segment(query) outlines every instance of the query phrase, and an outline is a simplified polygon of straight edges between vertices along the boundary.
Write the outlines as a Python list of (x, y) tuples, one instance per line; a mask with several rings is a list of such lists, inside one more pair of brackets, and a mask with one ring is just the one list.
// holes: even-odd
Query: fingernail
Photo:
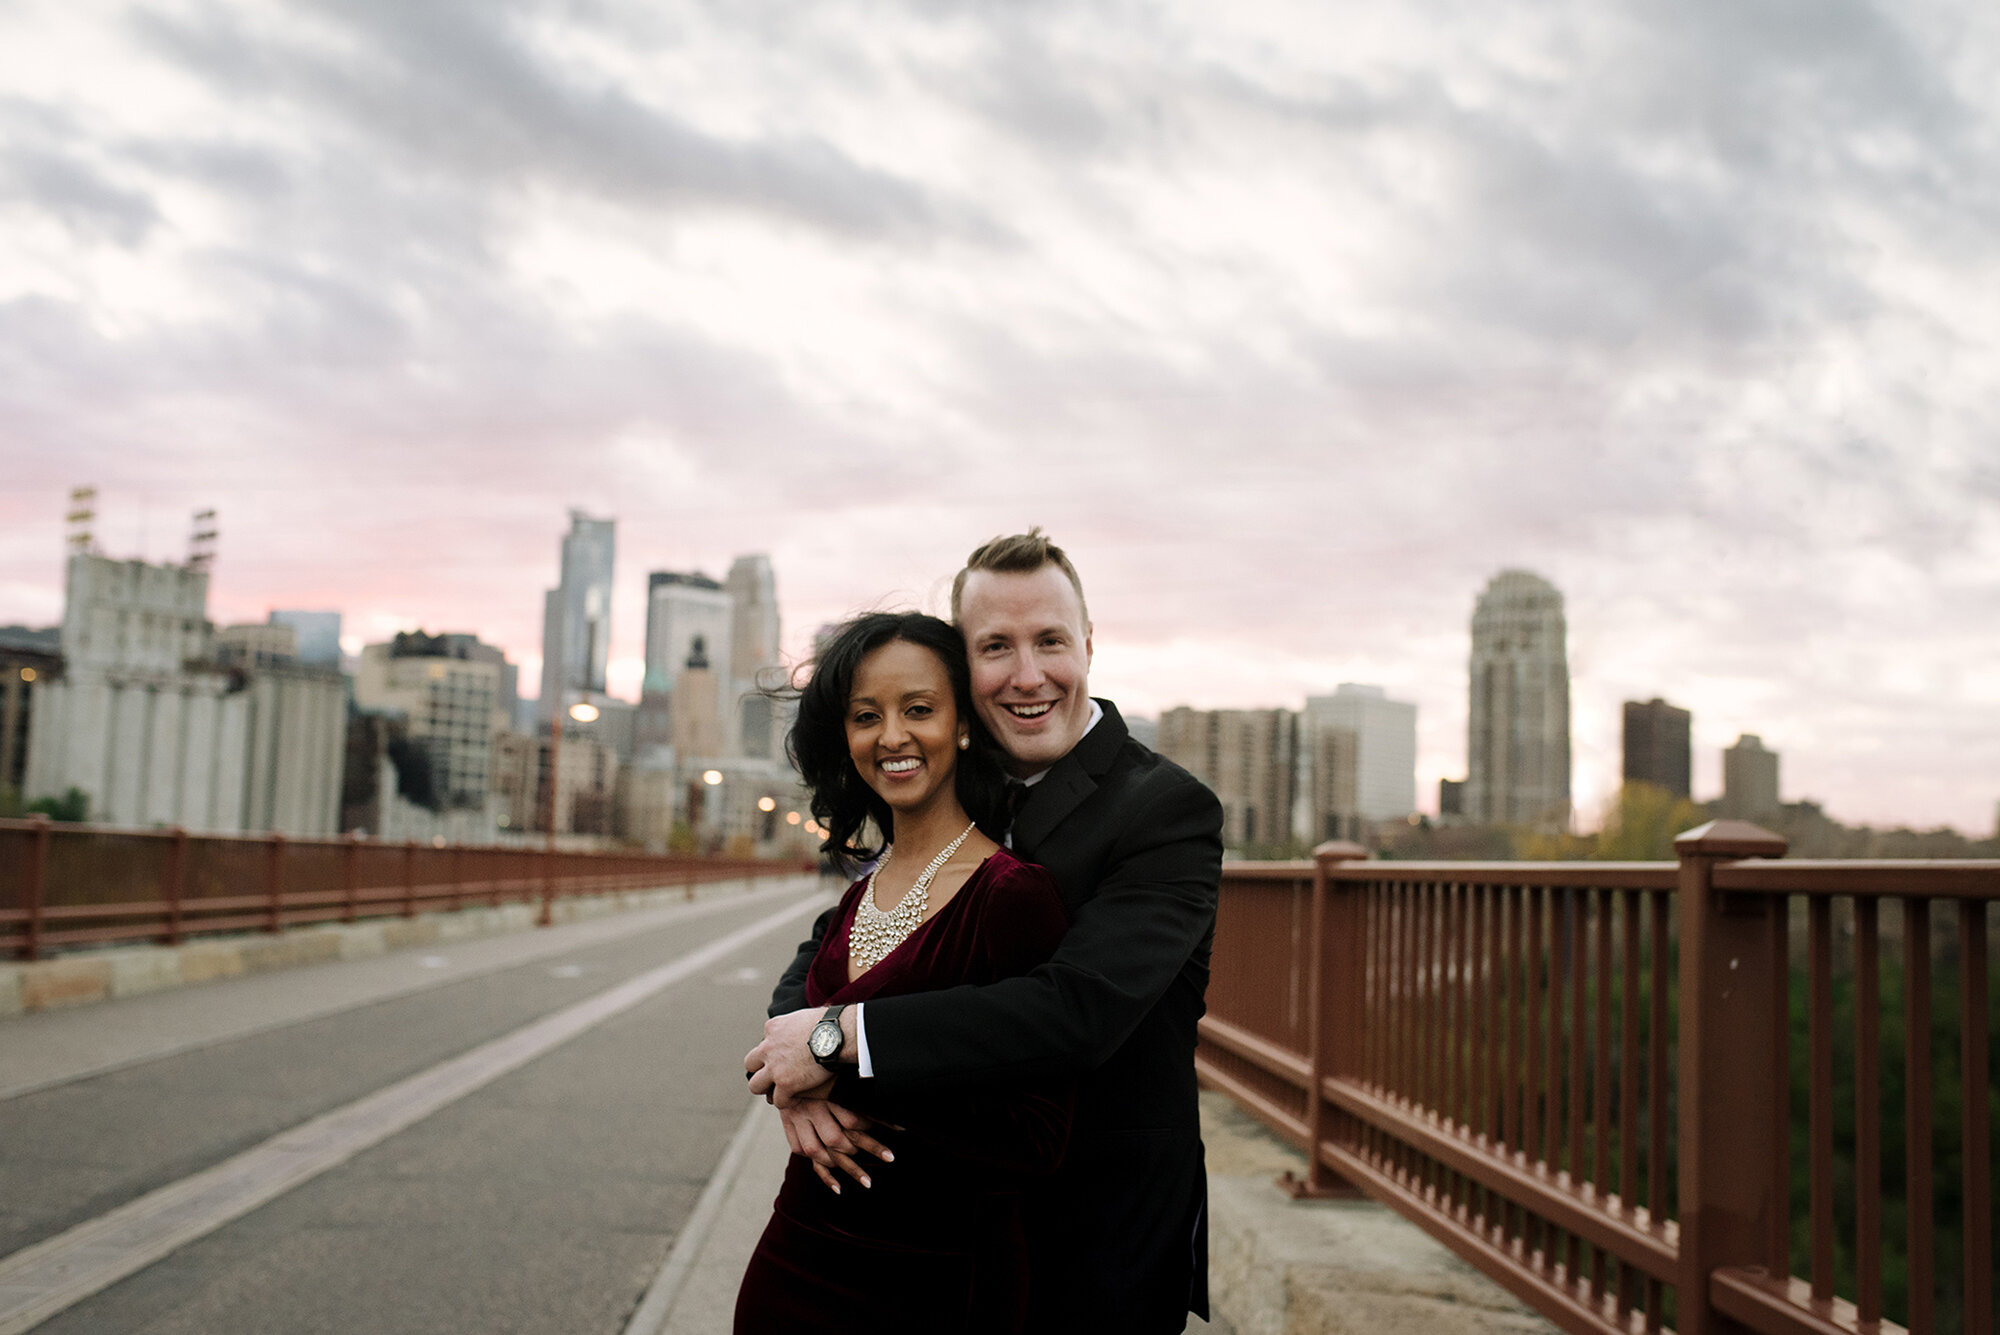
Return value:
[(880, 1156), (883, 1162), (888, 1163), (892, 1163), (896, 1160), (893, 1152), (885, 1148), (882, 1152)]
[(864, 1174), (859, 1180), (861, 1185), (865, 1188), (872, 1188), (872, 1181)]
[(837, 1184), (830, 1184), (832, 1192), (837, 1195), (841, 1194), (841, 1187)]

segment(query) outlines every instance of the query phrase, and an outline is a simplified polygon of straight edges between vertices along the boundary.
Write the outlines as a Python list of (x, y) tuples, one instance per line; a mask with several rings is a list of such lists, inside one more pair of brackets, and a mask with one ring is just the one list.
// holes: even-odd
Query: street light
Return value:
[(593, 723), (601, 714), (597, 707), (587, 701), (580, 701), (568, 706), (567, 710), (559, 709), (553, 714), (545, 824), (546, 836), (545, 848), (551, 850), (555, 849), (556, 839), (557, 788), (559, 777), (560, 752), (565, 714), (579, 723)]

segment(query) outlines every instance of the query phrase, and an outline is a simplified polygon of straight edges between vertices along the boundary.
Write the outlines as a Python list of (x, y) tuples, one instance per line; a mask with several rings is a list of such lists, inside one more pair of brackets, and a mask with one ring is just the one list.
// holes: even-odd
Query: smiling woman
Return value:
[(942, 620), (917, 613), (874, 613), (849, 622), (830, 637), (796, 694), (798, 717), (786, 744), (791, 758), (812, 794), (811, 813), (828, 832), (820, 850), (855, 867), (877, 859), (887, 841), (899, 840), (913, 852), (909, 823), (931, 815), (927, 800), (936, 796), (945, 779), (965, 821), (976, 821), (991, 838), (1002, 834), (1005, 781), (998, 749), (970, 706), (971, 682), (960, 632)]
[[(1058, 892), (1046, 872), (1018, 861), (997, 843), (1002, 787), (995, 747), (972, 708), (971, 682), (959, 633), (944, 621), (913, 614), (875, 614), (850, 623), (832, 636), (803, 689), (789, 746), (828, 834), (822, 851), (850, 864), (880, 858), (819, 923), (804, 985), (809, 1004), (829, 1007), (808, 1048), (834, 1075), (807, 1097), (828, 1099), (894, 1132), (895, 1158), (853, 1160), (849, 1192), (826, 1169), (797, 1153), (738, 1296), (737, 1331), (810, 1330), (1013, 1333), (1023, 1329), (1028, 1281), (1023, 1202), (1058, 1162), (1068, 1135), (1068, 1083), (998, 1089), (880, 1088), (837, 1065), (843, 1045), (840, 1013), (874, 998), (995, 980), (1025, 972), (1050, 955), (1066, 926)], [(870, 825), (890, 842), (873, 847)]]

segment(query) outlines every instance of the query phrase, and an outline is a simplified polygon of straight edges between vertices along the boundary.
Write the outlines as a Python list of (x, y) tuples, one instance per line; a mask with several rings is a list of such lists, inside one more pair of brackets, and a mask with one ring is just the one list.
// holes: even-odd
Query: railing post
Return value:
[(342, 869), (344, 898), (343, 911), (343, 921), (350, 924), (356, 921), (358, 916), (358, 837), (350, 830), (343, 836)]
[(47, 814), (37, 813), (29, 817), (34, 827), (29, 842), (28, 858), (23, 887), (26, 913), (24, 951), (24, 958), (31, 961), (40, 959), (48, 856), (53, 824)]
[(1739, 897), (1733, 903), (1713, 888), (1712, 872), (1718, 862), (1751, 857), (1783, 857), (1786, 840), (1746, 822), (1718, 819), (1680, 835), (1674, 843), (1679, 857), (1678, 1168), (1679, 1266), (1677, 1280), (1678, 1335), (1733, 1335), (1747, 1329), (1710, 1305), (1710, 1278), (1721, 1267), (1764, 1267), (1769, 1255), (1773, 1211), (1789, 1211), (1789, 1201), (1773, 1198), (1774, 1165), (1784, 1161), (1787, 1063), (1774, 1047), (1784, 1032), (1778, 1009), (1783, 992), (1770, 974), (1786, 964), (1774, 946), (1784, 929), (1786, 904), (1782, 896)]
[(174, 945), (181, 941), (186, 858), (189, 834), (185, 828), (176, 826), (172, 831), (164, 880), (167, 915), (166, 929), (163, 935), (163, 944)]
[(452, 860), (453, 890), (450, 908), (455, 912), (463, 908), (463, 900), (467, 882), (464, 871), (466, 850), (464, 842), (454, 842)]
[(538, 926), (551, 926), (553, 922), (552, 908), (556, 890), (556, 860), (558, 856), (552, 849), (542, 852), (544, 881), (541, 908), (536, 921)]
[(1307, 1047), (1310, 1069), (1305, 1109), (1308, 1169), (1304, 1180), (1287, 1171), (1277, 1181), (1294, 1198), (1352, 1197), (1360, 1194), (1354, 1185), (1325, 1166), (1322, 1157), (1325, 1076), (1339, 1068), (1346, 1048), (1341, 1031), (1350, 1021), (1354, 1001), (1352, 969), (1327, 967), (1328, 954), (1335, 947), (1347, 944), (1328, 939), (1337, 918), (1329, 902), (1331, 895), (1329, 869), (1342, 863), (1364, 859), (1368, 852), (1359, 844), (1337, 840), (1317, 846), (1303, 965), (1306, 971)]
[(282, 861), (285, 838), (281, 833), (274, 832), (269, 836), (266, 875), (266, 921), (264, 931), (275, 934), (282, 930), (281, 898), (283, 882), (282, 875)]
[(401, 916), (412, 919), (416, 913), (415, 903), (416, 895), (415, 871), (416, 855), (418, 844), (416, 839), (412, 837), (406, 840), (404, 858), (404, 872), (403, 876), (404, 896)]

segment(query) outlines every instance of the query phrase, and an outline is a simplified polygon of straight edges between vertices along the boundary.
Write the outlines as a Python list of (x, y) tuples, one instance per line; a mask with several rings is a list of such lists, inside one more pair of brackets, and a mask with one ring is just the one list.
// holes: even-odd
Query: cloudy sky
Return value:
[(105, 552), (178, 560), (192, 508), (220, 511), (211, 616), (259, 621), (271, 606), (341, 609), (352, 646), (406, 627), (473, 630), (507, 647), (536, 681), (541, 601), (571, 505), (619, 520), (613, 688), (636, 693), (648, 569), (723, 570), (739, 551), (772, 554), (790, 641), (863, 604), (941, 605), (947, 578), (975, 542), (1041, 522), (1074, 553), (1097, 619), (1096, 688), (1141, 714), (1172, 706), (1289, 705), (1353, 679), (1419, 703), (1421, 792), (1464, 770), (1466, 624), (1479, 589), (1504, 566), (1539, 571), (1568, 596), (1578, 800), (1588, 827), (1616, 780), (1620, 700), (1662, 695), (1695, 711), (1697, 796), (1720, 790), (1719, 749), (1747, 730), (1782, 752), (1784, 789), (1851, 821), (1993, 828), (2000, 761), (2000, 8), (1973, 0), (1522, 0), (1518, 3), (847, 3), (842, 0), (289, 0), (9, 0), (0, 31), (0, 622), (58, 620), (66, 489), (96, 484)]

